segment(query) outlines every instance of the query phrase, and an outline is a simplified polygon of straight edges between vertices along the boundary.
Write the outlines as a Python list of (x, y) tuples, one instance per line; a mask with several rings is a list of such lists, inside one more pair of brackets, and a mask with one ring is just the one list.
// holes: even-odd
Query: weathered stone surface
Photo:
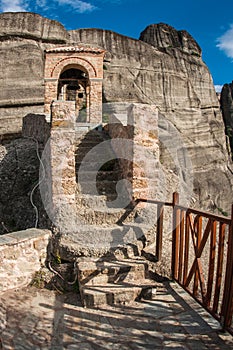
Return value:
[(0, 18), (0, 66), (5, 68), (1, 70), (0, 82), (2, 87), (0, 93), (0, 133), (18, 133), (21, 129), (21, 121), (23, 116), (30, 112), (39, 113), (43, 113), (44, 95), (44, 49), (54, 44), (61, 44), (67, 42), (68, 34), (64, 27), (58, 22), (44, 18), (39, 15), (32, 13), (1, 13)]
[(139, 39), (159, 49), (177, 48), (185, 52), (195, 56), (201, 56), (202, 53), (199, 45), (187, 31), (183, 30), (178, 31), (174, 28), (168, 25), (163, 23), (149, 25), (141, 34)]
[(146, 349), (203, 349), (227, 350), (233, 347), (232, 336), (227, 332), (220, 332), (219, 323), (206, 312), (186, 293), (174, 283), (168, 282), (158, 285), (156, 299), (133, 304), (128, 306), (104, 307), (100, 309), (86, 309), (82, 307), (76, 293), (64, 293), (60, 294), (55, 291), (50, 291), (45, 289), (27, 288), (16, 291), (7, 292), (2, 295), (0, 301), (0, 329), (3, 349), (56, 349), (73, 350), (80, 349), (84, 350), (109, 349), (113, 350)]
[(149, 279), (148, 265), (144, 259), (138, 256), (134, 257), (135, 258), (103, 261), (96, 259), (80, 259), (77, 264), (79, 285), (82, 303), (86, 307), (98, 307), (106, 305), (120, 304), (124, 305), (128, 303), (132, 303), (137, 298), (142, 297), (143, 291), (153, 285), (155, 285), (155, 282)]
[[(0, 145), (0, 227), (0, 234), (11, 232), (17, 230), (22, 230), (35, 225), (36, 221), (36, 213), (31, 202), (32, 199), (38, 210), (39, 214), (39, 223), (40, 227), (47, 227), (48, 223), (46, 214), (41, 201), (40, 194), (37, 188), (31, 198), (31, 194), (33, 189), (39, 181), (39, 167), (40, 163), (37, 154), (37, 144), (34, 140), (28, 139), (19, 139), (5, 145)], [(39, 154), (41, 149), (39, 144)]]
[(50, 236), (50, 231), (46, 230), (29, 229), (25, 231), (16, 232), (0, 237), (0, 263), (0, 293), (4, 291), (21, 287), (28, 284), (36, 271), (39, 271), (41, 267), (45, 262), (47, 255), (47, 248)]
[(31, 139), (37, 140), (37, 142), (42, 144), (45, 145), (49, 138), (50, 134), (50, 126), (47, 122), (44, 115), (32, 114), (28, 114), (23, 118), (22, 135), (23, 137)]
[(9, 13), (1, 13), (0, 30), (0, 36), (4, 38), (8, 38), (14, 36), (25, 38), (32, 38), (40, 41), (60, 43), (64, 43), (65, 39), (68, 37), (67, 32), (61, 23), (56, 21), (41, 17), (40, 15), (33, 13)]
[[(129, 104), (123, 114), (115, 113), (110, 114), (110, 119), (108, 127), (110, 135), (112, 139), (111, 144), (115, 153), (120, 160), (121, 167), (124, 178), (128, 180), (127, 190), (131, 197), (135, 199), (140, 198), (157, 198), (159, 154), (158, 129), (158, 111), (156, 106), (144, 104)], [(111, 109), (115, 108), (113, 102), (111, 105)], [(116, 112), (117, 110), (117, 104), (115, 104)]]
[(226, 130), (226, 135), (228, 136), (232, 154), (233, 154), (233, 82), (229, 84), (225, 84), (222, 89), (220, 97), (220, 102), (224, 121)]

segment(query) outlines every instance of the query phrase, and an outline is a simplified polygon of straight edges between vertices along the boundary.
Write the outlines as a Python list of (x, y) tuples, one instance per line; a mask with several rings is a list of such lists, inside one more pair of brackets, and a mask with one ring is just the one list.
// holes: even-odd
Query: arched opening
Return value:
[(87, 122), (87, 111), (89, 108), (89, 93), (90, 87), (89, 89), (90, 84), (88, 75), (87, 71), (83, 68), (83, 69), (78, 68), (68, 67), (61, 73), (59, 78), (58, 85), (58, 94), (57, 99), (64, 101), (75, 101), (77, 121), (82, 122)]

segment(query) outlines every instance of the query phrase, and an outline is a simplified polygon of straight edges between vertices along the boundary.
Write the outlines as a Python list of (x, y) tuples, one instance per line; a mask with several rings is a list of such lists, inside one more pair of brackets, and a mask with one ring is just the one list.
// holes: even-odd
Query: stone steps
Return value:
[[(123, 209), (128, 206), (130, 202), (129, 196), (124, 184), (121, 182), (117, 188), (118, 181), (122, 180), (122, 173), (119, 166), (118, 160), (116, 159), (110, 143), (105, 144), (101, 143), (109, 138), (104, 131), (94, 131), (81, 136), (81, 138), (76, 151), (76, 174), (78, 183), (76, 197), (76, 204), (78, 208), (79, 214), (84, 224), (103, 225), (114, 224), (120, 219), (122, 215), (127, 214), (127, 209)], [(94, 149), (92, 149), (100, 143), (101, 147)], [(104, 161), (112, 157), (112, 159), (106, 162)], [(119, 210), (110, 210), (115, 208)], [(88, 154), (88, 157), (84, 157)]]
[(144, 291), (149, 289), (153, 285), (151, 280), (143, 285), (142, 284), (139, 286), (135, 284), (127, 285), (123, 284), (113, 285), (109, 284), (106, 286), (84, 287), (81, 294), (82, 302), (83, 306), (89, 308), (96, 308), (101, 307), (107, 305), (122, 305), (129, 304), (136, 300), (136, 299), (141, 297)]
[(96, 194), (96, 190), (98, 192), (97, 195), (101, 193), (102, 194), (114, 194), (116, 193), (116, 189), (117, 181), (101, 180), (103, 181), (95, 181), (97, 182), (91, 181), (81, 181), (81, 183), (79, 183), (81, 192), (85, 193), (86, 194)]
[[(102, 143), (109, 138), (104, 132), (94, 131), (80, 136), (77, 141), (76, 160), (76, 174), (78, 183), (76, 197), (76, 202), (79, 219), (76, 230), (68, 235), (62, 235), (59, 242), (59, 246), (54, 248), (61, 258), (65, 257), (70, 261), (77, 261), (79, 287), (83, 306), (92, 308), (107, 305), (118, 305), (130, 303), (141, 297), (143, 293), (154, 285), (154, 281), (150, 280), (148, 264), (141, 255), (145, 246), (145, 235), (150, 227), (140, 220), (138, 209), (130, 205), (130, 199), (124, 183), (118, 187), (119, 195), (116, 187), (122, 176), (118, 161), (115, 156), (110, 143)], [(80, 169), (85, 169), (81, 173)]]
[(78, 266), (78, 270), (79, 272), (78, 277), (80, 284), (91, 285), (95, 285), (97, 286), (104, 283), (129, 282), (138, 281), (147, 277), (148, 277), (148, 266), (147, 262), (143, 259), (139, 257), (135, 258), (128, 259), (108, 261), (104, 261), (96, 259), (90, 260), (84, 259), (83, 261), (79, 261)]
[(148, 264), (144, 259), (138, 256), (130, 259), (126, 259), (110, 261), (86, 260), (78, 262), (78, 276), (80, 291), (82, 302), (84, 307), (94, 308), (106, 305), (121, 305), (130, 303), (141, 297), (145, 291), (155, 286), (155, 282), (149, 278)]
[(104, 206), (101, 212), (101, 208), (95, 207), (93, 211), (93, 209), (81, 209), (79, 210), (79, 214), (83, 219), (83, 223), (88, 224), (100, 225), (104, 224), (108, 224), (110, 225), (118, 223), (122, 224), (124, 221), (124, 223), (128, 223), (133, 222), (134, 218), (136, 214), (136, 210), (129, 209), (113, 208), (104, 208)]
[[(121, 171), (118, 169), (114, 170), (111, 170), (107, 171), (99, 170), (97, 174), (96, 179), (98, 181), (105, 181), (107, 178), (107, 181), (119, 181), (120, 178), (121, 180)], [(91, 181), (95, 180), (95, 178), (93, 174), (93, 171), (86, 171), (85, 174), (85, 181)]]
[(94, 131), (96, 132), (91, 131), (91, 132), (85, 134), (81, 134), (81, 135), (76, 133), (76, 146), (79, 148), (87, 148), (87, 147), (91, 148), (99, 144), (104, 141), (108, 140), (109, 138), (107, 134), (101, 131)]
[(78, 158), (82, 158), (84, 157), (91, 151), (92, 154), (97, 156), (100, 158), (102, 158), (108, 156), (114, 158), (115, 158), (115, 154), (112, 149), (104, 147), (107, 146), (106, 144), (100, 147), (95, 148), (95, 146), (97, 146), (103, 141), (98, 141), (100, 142), (96, 142), (90, 143), (90, 142), (82, 144), (79, 145), (75, 152), (76, 157)]
[(69, 233), (69, 235), (61, 235), (58, 244), (53, 246), (54, 255), (59, 255), (64, 260), (71, 261), (69, 262), (75, 261), (81, 257), (105, 258), (112, 257), (115, 259), (119, 259), (132, 258), (136, 255), (140, 255), (145, 245), (145, 236), (147, 233), (149, 228), (147, 225), (134, 223), (119, 225), (101, 225), (85, 224), (81, 222), (77, 227), (76, 231)]
[(88, 194), (84, 194), (79, 192), (80, 193), (77, 193), (76, 203), (79, 208), (98, 208), (96, 207), (100, 208), (98, 209), (105, 208), (106, 204), (106, 202), (110, 202), (110, 203), (116, 199), (116, 194), (106, 196), (106, 195), (93, 196)]

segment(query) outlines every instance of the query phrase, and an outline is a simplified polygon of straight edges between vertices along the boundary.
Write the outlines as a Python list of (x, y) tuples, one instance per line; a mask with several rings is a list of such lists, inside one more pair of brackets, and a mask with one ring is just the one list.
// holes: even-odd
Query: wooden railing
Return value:
[(233, 205), (232, 210), (231, 217), (225, 217), (189, 208), (179, 205), (179, 197), (178, 193), (173, 193), (173, 203), (164, 203), (157, 201), (140, 199), (136, 202), (148, 202), (153, 204), (157, 204), (157, 216), (156, 255), (157, 260), (161, 259), (163, 239), (163, 226), (164, 210), (165, 206), (169, 206), (173, 208), (172, 257), (171, 264), (172, 278), (176, 281), (196, 300), (221, 323), (222, 327), (233, 334), (232, 322), (233, 308)]
[(172, 277), (203, 306), (207, 310), (216, 318), (220, 321), (223, 327), (230, 330), (232, 321), (233, 291), (233, 206), (231, 218), (216, 215), (184, 207), (179, 204), (179, 197), (176, 192), (173, 196), (173, 240), (172, 259)]

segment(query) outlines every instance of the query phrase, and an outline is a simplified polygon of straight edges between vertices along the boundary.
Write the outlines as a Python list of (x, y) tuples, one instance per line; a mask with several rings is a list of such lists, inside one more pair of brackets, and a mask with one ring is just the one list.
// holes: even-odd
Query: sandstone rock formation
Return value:
[[(164, 143), (161, 139), (161, 167), (166, 179), (167, 193), (171, 192), (174, 187), (179, 191), (177, 168), (170, 150), (175, 148), (179, 163), (185, 163), (183, 167), (193, 175), (193, 201), (190, 205), (197, 205), (209, 210), (221, 208), (229, 212), (231, 200), (228, 194), (232, 189), (232, 172), (225, 140), (224, 126), (211, 75), (201, 58), (201, 51), (197, 43), (185, 32), (176, 32), (172, 27), (161, 24), (149, 26), (142, 34), (139, 41), (108, 31), (92, 29), (82, 29), (70, 32), (72, 42), (86, 42), (104, 47), (109, 53), (106, 57), (104, 76), (104, 98), (106, 102), (132, 102), (155, 103), (159, 108), (161, 117), (159, 120), (160, 134), (170, 135), (170, 145)], [(184, 150), (188, 151), (184, 158)], [(189, 159), (189, 167), (187, 163), (187, 155)], [(187, 182), (184, 173), (183, 180)], [(146, 44), (141, 40), (147, 40)], [(192, 169), (188, 169), (191, 165)]]
[(195, 56), (200, 57), (202, 53), (200, 47), (190, 34), (184, 30), (178, 31), (172, 27), (166, 24), (161, 23), (159, 24), (149, 25), (141, 34), (139, 39), (155, 47), (160, 49), (175, 48), (182, 50), (182, 51)]
[[(193, 176), (192, 200), (189, 204), (208, 209), (222, 208), (229, 213), (230, 204), (232, 200), (232, 171), (225, 140), (224, 127), (218, 101), (211, 76), (201, 57), (201, 49), (192, 37), (186, 31), (178, 31), (167, 25), (162, 24), (149, 26), (142, 33), (139, 40), (126, 37), (113, 32), (97, 29), (85, 29), (66, 31), (60, 23), (46, 19), (31, 13), (8, 13), (0, 15), (0, 34), (1, 38), (0, 47), (0, 62), (4, 69), (1, 77), (0, 112), (0, 134), (20, 132), (22, 117), (29, 112), (38, 113), (43, 112), (44, 85), (43, 79), (44, 49), (59, 44), (78, 44), (83, 43), (101, 47), (107, 50), (104, 66), (104, 81), (103, 96), (105, 102), (137, 102), (157, 105), (161, 116), (159, 123), (161, 135), (166, 135), (161, 139), (160, 152), (161, 170), (166, 183), (166, 195), (170, 197), (173, 190), (178, 189), (179, 177), (182, 176), (182, 182), (187, 184), (187, 177)], [(174, 155), (178, 162), (174, 161)]]
[(68, 34), (64, 27), (59, 23), (42, 17), (36, 14), (30, 13), (2, 13), (0, 16), (0, 66), (2, 66), (0, 80), (1, 85), (0, 98), (0, 134), (17, 133), (21, 130), (22, 117), (31, 112), (39, 113), (43, 112), (44, 96), (44, 49), (51, 43), (60, 45), (65, 44), (68, 38)]
[(222, 89), (220, 97), (220, 102), (224, 121), (226, 134), (228, 136), (232, 154), (233, 154), (233, 82), (229, 84), (225, 84)]

